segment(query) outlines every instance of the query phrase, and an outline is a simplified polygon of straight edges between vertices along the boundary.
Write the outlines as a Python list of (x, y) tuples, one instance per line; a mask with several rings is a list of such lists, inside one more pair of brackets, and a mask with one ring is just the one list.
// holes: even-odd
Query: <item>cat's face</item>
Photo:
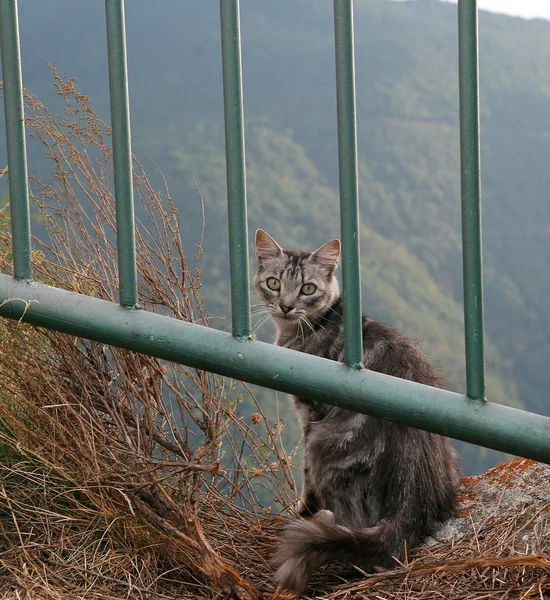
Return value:
[(267, 310), (279, 326), (296, 323), (303, 318), (314, 317), (319, 313), (339, 295), (339, 286), (334, 274), (340, 254), (340, 240), (332, 240), (314, 252), (301, 252), (284, 250), (263, 230), (259, 229), (256, 233), (256, 253), (258, 261), (258, 270), (254, 278), (254, 285)]

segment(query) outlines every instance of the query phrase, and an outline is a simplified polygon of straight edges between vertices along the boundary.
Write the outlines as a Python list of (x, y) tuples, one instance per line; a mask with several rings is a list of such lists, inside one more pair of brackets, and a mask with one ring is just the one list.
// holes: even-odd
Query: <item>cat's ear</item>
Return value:
[(322, 246), (312, 254), (311, 258), (320, 264), (328, 267), (333, 270), (337, 267), (339, 259), (341, 246), (339, 239), (334, 239)]
[(275, 258), (282, 256), (283, 252), (281, 248), (274, 239), (261, 229), (256, 230), (256, 255), (258, 260), (260, 261), (264, 259)]

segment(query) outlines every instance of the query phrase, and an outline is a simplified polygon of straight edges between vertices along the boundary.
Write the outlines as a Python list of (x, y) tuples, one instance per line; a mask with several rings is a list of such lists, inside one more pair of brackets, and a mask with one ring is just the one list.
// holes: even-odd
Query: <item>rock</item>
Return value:
[(498, 522), (500, 528), (507, 522), (513, 523), (517, 530), (514, 542), (514, 550), (523, 553), (540, 553), (547, 552), (550, 545), (550, 465), (522, 458), (516, 458), (494, 468), (479, 476), (462, 478), (459, 495), (458, 516), (450, 521), (424, 544), (429, 547), (441, 542), (453, 542), (468, 537), (475, 537), (481, 530), (485, 531)]

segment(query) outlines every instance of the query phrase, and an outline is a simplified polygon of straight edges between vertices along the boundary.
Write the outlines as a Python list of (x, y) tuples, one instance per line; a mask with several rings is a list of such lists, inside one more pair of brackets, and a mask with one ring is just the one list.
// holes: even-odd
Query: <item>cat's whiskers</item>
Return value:
[(332, 308), (331, 306), (327, 306), (328, 310), (332, 311), (338, 318), (339, 320), (340, 316), (339, 313)]
[(271, 304), (262, 303), (257, 305), (252, 305), (254, 306), (258, 306), (261, 308), (256, 308), (255, 310), (251, 310), (251, 317), (257, 317), (257, 316), (266, 314), (271, 316), (271, 314), (270, 309), (274, 310), (274, 306)]
[(252, 334), (254, 337), (270, 318), (271, 315), (267, 312), (254, 327), (251, 332), (251, 336)]
[(302, 322), (302, 318), (299, 319), (301, 320), (297, 321), (300, 323), (300, 327), (302, 334), (302, 341), (305, 341), (305, 337), (306, 333), (305, 329), (303, 328), (301, 322)]
[(269, 312), (267, 311), (261, 311), (263, 312), (259, 312), (253, 315), (251, 315), (253, 319), (258, 319), (257, 323), (256, 324), (258, 323), (267, 317), (269, 317), (271, 316)]
[(311, 331), (317, 338), (321, 346), (324, 348), (324, 345), (320, 338), (318, 334), (315, 330), (313, 326), (305, 316), (303, 316), (299, 319), (302, 321), (308, 326)]
[[(329, 332), (327, 330), (319, 321), (315, 324), (322, 329), (327, 333)], [(311, 324), (311, 323), (308, 319), (308, 324), (312, 325)]]
[(299, 333), (301, 333), (302, 337), (302, 340), (303, 342), (305, 338), (304, 333), (301, 324), (301, 316), (300, 318), (297, 322), (296, 335), (292, 343), (292, 345), (294, 345), (297, 339)]

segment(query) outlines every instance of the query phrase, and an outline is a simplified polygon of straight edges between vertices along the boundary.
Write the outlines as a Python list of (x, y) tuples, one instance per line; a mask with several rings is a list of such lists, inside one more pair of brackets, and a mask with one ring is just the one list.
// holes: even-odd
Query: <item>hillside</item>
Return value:
[[(360, 172), (363, 302), (366, 313), (419, 338), (446, 374), (452, 390), (463, 391), (464, 373), (461, 290), (456, 7), (436, 2), (391, 2), (387, 0), (356, 0), (356, 46)], [(550, 181), (547, 165), (550, 154), (550, 72), (546, 58), (550, 52), (550, 24), (482, 13), (480, 21), (481, 59), (482, 169), (483, 176), (488, 392), (490, 399), (550, 414), (545, 398), (550, 376), (550, 316), (545, 308), (550, 291), (549, 207), (546, 196)], [(250, 232), (261, 226), (287, 246), (310, 248), (338, 235), (337, 178), (332, 3), (315, 0), (242, 0), (242, 20)], [(210, 313), (224, 318), (228, 311), (227, 236), (218, 3), (211, 0), (197, 2), (132, 0), (126, 6), (134, 147), (140, 155), (150, 154), (164, 173), (181, 214), (186, 248), (192, 254), (200, 230), (201, 208), (194, 179), (205, 201), (204, 298)], [(46, 60), (73, 77), (102, 113), (108, 116), (107, 77), (103, 6), (99, 3), (76, 3), (69, 0), (44, 0), (31, 6), (21, 2), (20, 13), (25, 85), (58, 111)], [(479, 472), (497, 461), (493, 453), (462, 447), (467, 472)], [(37, 148), (31, 145), (31, 172), (46, 169)], [(262, 400), (269, 407), (273, 394), (265, 393)], [(214, 321), (227, 329), (227, 320)]]

